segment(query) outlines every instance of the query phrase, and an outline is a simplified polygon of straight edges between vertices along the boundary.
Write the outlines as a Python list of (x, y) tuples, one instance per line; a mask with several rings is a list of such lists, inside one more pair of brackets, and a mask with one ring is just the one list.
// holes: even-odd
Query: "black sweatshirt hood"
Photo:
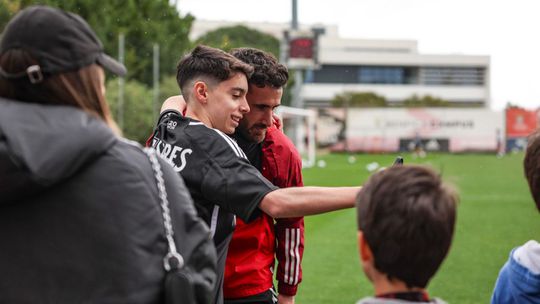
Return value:
[(116, 142), (117, 138), (106, 124), (98, 118), (93, 117), (74, 107), (61, 106), (41, 105), (8, 100), (0, 98), (0, 203), (14, 201), (38, 194), (42, 190), (53, 186), (69, 178), (94, 160)]

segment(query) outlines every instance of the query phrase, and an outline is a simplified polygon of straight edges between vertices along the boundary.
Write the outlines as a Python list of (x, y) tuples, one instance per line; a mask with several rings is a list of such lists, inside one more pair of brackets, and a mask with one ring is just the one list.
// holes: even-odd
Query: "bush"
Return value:
[(449, 102), (445, 100), (427, 95), (420, 97), (416, 95), (414, 95), (404, 100), (403, 105), (405, 107), (446, 107), (451, 106)]
[[(119, 86), (118, 79), (114, 79), (107, 82), (106, 87), (106, 98), (110, 105), (113, 116), (119, 126), (123, 131), (124, 138), (125, 137), (143, 144), (151, 134), (157, 117), (153, 117), (152, 103), (153, 99), (152, 90), (139, 82), (132, 80), (125, 82), (124, 93), (124, 104), (123, 127), (121, 124), (119, 109)], [(159, 106), (155, 115), (159, 114)]]
[(350, 107), (386, 107), (387, 105), (386, 99), (383, 97), (371, 92), (347, 92), (338, 95), (337, 94), (331, 102), (333, 106), (337, 107), (341, 107), (348, 101)]

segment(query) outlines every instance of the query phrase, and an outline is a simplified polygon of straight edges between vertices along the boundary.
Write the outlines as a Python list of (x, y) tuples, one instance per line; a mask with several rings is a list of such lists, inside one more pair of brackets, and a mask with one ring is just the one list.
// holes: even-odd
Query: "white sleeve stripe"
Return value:
[(220, 207), (218, 205), (214, 205), (214, 206), (211, 219), (211, 228), (210, 226), (211, 232), (211, 238), (213, 238), (215, 234), (217, 225), (218, 218), (219, 212)]
[(243, 151), (238, 145), (235, 140), (234, 140), (222, 132), (220, 130), (221, 135), (231, 144), (233, 145), (236, 150), (240, 155), (242, 157), (247, 159), (247, 157), (244, 153)]
[(294, 229), (290, 229), (291, 237), (290, 251), (287, 253), (290, 255), (291, 259), (291, 263), (289, 271), (289, 277), (288, 275), (289, 280), (285, 283), (292, 285), (294, 280), (295, 259), (295, 247), (297, 243), (296, 236), (296, 235), (293, 230)]
[(286, 261), (284, 275), (284, 282), (291, 285), (297, 285), (299, 280), (300, 262), (300, 258), (299, 249), (301, 240), (300, 237), (300, 228), (291, 229), (286, 227), (285, 253)]
[(238, 145), (235, 140), (234, 140), (228, 136), (224, 134), (226, 140), (230, 142), (237, 150), (239, 152), (240, 156), (246, 159), (247, 159), (247, 157), (243, 151)]
[(289, 269), (289, 253), (288, 255), (289, 247), (289, 233), (290, 229), (288, 228), (286, 228), (285, 235), (285, 255), (286, 261), (285, 265), (284, 278), (284, 282), (287, 283), (288, 283), (289, 277), (288, 273)]
[(220, 130), (212, 129), (218, 134), (225, 140), (234, 152), (238, 157), (242, 157), (239, 153), (235, 148), (231, 142), (227, 140), (228, 137), (224, 134), (219, 131)]
[(296, 237), (295, 256), (295, 265), (296, 263), (295, 275), (293, 285), (297, 285), (298, 283), (299, 277), (300, 257), (299, 251), (300, 239), (300, 229), (298, 228), (296, 228)]
[(192, 125), (205, 125), (201, 122), (189, 122), (190, 127)]
[(215, 131), (226, 141), (233, 150), (237, 156), (242, 158), (247, 159), (247, 157), (244, 153), (242, 149), (239, 147), (235, 141), (222, 132), (216, 129), (212, 129)]

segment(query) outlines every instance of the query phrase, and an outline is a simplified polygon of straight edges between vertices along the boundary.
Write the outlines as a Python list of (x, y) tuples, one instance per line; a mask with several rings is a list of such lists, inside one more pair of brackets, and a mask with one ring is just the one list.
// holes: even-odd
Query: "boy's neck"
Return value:
[(402, 281), (396, 279), (390, 280), (387, 278), (386, 274), (379, 274), (373, 281), (375, 296), (392, 293), (415, 292), (426, 292), (424, 288), (415, 287), (411, 288), (407, 287), (407, 285)]
[(199, 109), (194, 109), (196, 108), (192, 106), (188, 106), (186, 109), (185, 114), (186, 117), (197, 120), (201, 122), (208, 127), (212, 128), (213, 126), (211, 123), (210, 119)]

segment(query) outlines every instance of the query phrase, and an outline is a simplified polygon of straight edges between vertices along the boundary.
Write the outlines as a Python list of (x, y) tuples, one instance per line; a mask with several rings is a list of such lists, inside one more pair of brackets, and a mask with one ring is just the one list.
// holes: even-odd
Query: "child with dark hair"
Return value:
[[(540, 243), (534, 240), (530, 240), (523, 245), (512, 250), (508, 260), (500, 271), (491, 299), (491, 303), (540, 303)], [(537, 208), (540, 212), (540, 133), (538, 130), (529, 136), (529, 140), (524, 161), (524, 169), (531, 193)]]
[(430, 299), (426, 290), (428, 283), (437, 271), (449, 250), (454, 230), (458, 197), (441, 179), (433, 170), (418, 166), (395, 166), (380, 172), (371, 177), (360, 192), (357, 199), (358, 239), (361, 262), (366, 276), (374, 285), (375, 297), (364, 298), (357, 304), (382, 303), (445, 303), (438, 299)]

